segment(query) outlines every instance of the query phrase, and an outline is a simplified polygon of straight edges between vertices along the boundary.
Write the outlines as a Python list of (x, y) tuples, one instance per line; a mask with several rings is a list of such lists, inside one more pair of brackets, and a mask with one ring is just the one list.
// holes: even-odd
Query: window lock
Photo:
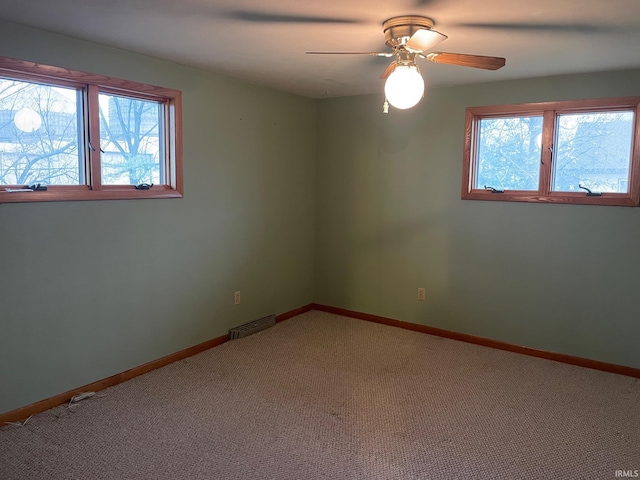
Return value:
[(27, 186), (26, 186), (23, 188), (33, 191), (47, 191), (47, 186), (39, 183), (31, 185)]
[(141, 183), (142, 184), (135, 185), (135, 189), (140, 190), (148, 190), (152, 188), (153, 186), (153, 184)]
[(582, 189), (586, 191), (586, 196), (600, 196), (603, 194), (600, 192), (594, 192), (588, 188), (581, 185), (578, 185), (580, 189)]
[(504, 189), (497, 189), (493, 187), (489, 186), (484, 186), (484, 189), (491, 192), (492, 193), (496, 193), (500, 194), (504, 193)]

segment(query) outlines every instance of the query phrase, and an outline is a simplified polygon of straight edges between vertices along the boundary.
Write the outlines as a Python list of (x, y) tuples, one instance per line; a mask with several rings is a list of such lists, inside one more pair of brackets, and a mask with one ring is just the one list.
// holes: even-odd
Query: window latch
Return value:
[(7, 187), (6, 192), (11, 193), (22, 192), (43, 191), (47, 191), (47, 186), (39, 183), (38, 184), (28, 185), (26, 185), (22, 187), (17, 189), (12, 189), (8, 188)]
[(600, 196), (603, 194), (600, 192), (594, 192), (588, 188), (581, 185), (578, 185), (580, 189), (582, 189), (586, 191), (586, 196)]
[(493, 187), (489, 186), (484, 186), (484, 189), (491, 192), (491, 193), (495, 193), (500, 194), (504, 193), (504, 189), (497, 189)]
[(135, 189), (140, 190), (148, 190), (152, 188), (153, 186), (153, 184), (141, 183), (142, 184), (135, 185)]
[[(554, 147), (552, 143), (548, 148), (548, 149), (550, 153), (550, 160), (553, 161), (554, 149)], [(542, 157), (541, 155), (541, 164), (544, 165), (543, 155)]]

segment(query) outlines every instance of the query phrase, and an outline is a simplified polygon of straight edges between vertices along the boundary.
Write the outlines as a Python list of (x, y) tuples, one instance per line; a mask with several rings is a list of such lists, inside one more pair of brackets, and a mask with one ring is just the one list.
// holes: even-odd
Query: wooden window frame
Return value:
[[(640, 96), (587, 100), (534, 103), (511, 105), (471, 107), (466, 109), (463, 163), (462, 200), (506, 201), (619, 206), (638, 206), (640, 202)], [(553, 158), (551, 149), (555, 140), (557, 116), (562, 114), (615, 111), (617, 110), (634, 110), (634, 126), (632, 138), (629, 178), (629, 191), (625, 193), (603, 193), (599, 196), (589, 196), (580, 192), (552, 192)], [(477, 171), (478, 133), (478, 124), (481, 119), (519, 116), (538, 115), (543, 116), (542, 149), (538, 190), (506, 190), (502, 193), (495, 193), (482, 189), (475, 188)]]
[[(182, 150), (182, 93), (177, 90), (121, 79), (4, 57), (0, 57), (0, 77), (25, 81), (46, 85), (76, 88), (84, 93), (83, 126), (83, 141), (85, 165), (85, 184), (66, 186), (50, 185), (46, 191), (20, 192), (7, 192), (7, 189), (25, 187), (21, 185), (0, 185), (0, 203), (9, 203), (61, 201), (102, 200), (167, 198), (181, 198), (183, 193)], [(164, 105), (164, 123), (162, 131), (164, 143), (164, 158), (159, 159), (165, 164), (165, 185), (155, 185), (147, 190), (137, 190), (134, 185), (101, 185), (100, 131), (98, 95), (102, 92), (144, 100), (154, 101)], [(93, 142), (95, 148), (91, 148), (91, 138)]]

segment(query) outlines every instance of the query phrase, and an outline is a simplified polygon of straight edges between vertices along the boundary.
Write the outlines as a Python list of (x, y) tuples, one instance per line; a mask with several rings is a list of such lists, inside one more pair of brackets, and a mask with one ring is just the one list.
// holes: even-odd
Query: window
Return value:
[(163, 157), (163, 139), (160, 133), (163, 129), (163, 105), (158, 102), (100, 93), (99, 97), (100, 111), (100, 128), (101, 172), (102, 183), (106, 185), (131, 184), (163, 184), (165, 171), (161, 157)]
[(462, 199), (638, 206), (640, 202), (640, 132), (639, 124), (640, 97), (624, 98), (467, 108), (466, 117)]
[(182, 197), (181, 91), (0, 57), (0, 203), (11, 202), (152, 198)]

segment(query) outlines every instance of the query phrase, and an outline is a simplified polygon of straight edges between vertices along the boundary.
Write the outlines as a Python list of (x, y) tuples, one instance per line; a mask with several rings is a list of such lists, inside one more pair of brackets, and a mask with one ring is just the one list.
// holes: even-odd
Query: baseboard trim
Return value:
[(640, 369), (631, 367), (608, 363), (576, 356), (546, 351), (528, 347), (515, 345), (504, 342), (476, 336), (398, 320), (321, 304), (313, 304), (313, 309), (325, 312), (396, 327), (451, 339), (488, 347), (536, 357), (573, 365), (636, 378), (640, 378)]
[[(96, 392), (118, 384), (180, 360), (184, 359), (225, 343), (228, 339), (228, 333), (202, 343), (168, 355), (98, 381), (83, 386), (8, 412), (0, 414), (0, 426), (9, 422), (16, 422), (68, 402), (72, 397), (82, 392), (92, 391)], [(312, 304), (304, 306), (276, 316), (276, 322), (280, 322), (309, 311), (313, 309)]]
[(290, 311), (276, 316), (276, 322), (281, 322), (289, 319), (296, 316), (310, 311), (314, 309), (313, 304), (309, 304), (304, 306)]

